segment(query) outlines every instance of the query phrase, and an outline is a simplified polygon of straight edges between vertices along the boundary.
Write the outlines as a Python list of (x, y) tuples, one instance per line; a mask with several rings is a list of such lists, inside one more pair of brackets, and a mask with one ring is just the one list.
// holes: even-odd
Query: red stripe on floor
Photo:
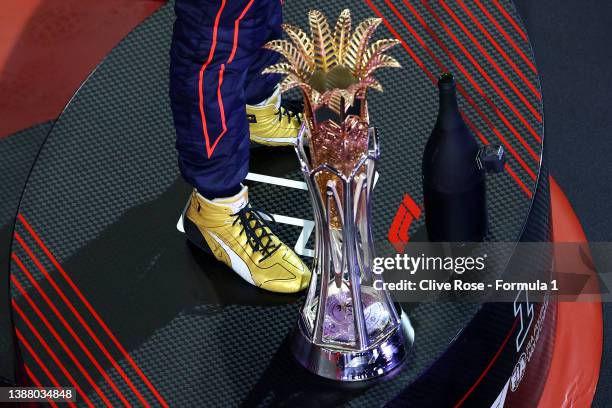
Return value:
[[(506, 148), (525, 170), (534, 181), (536, 176), (516, 152), (507, 142), (503, 136), (475, 103), (471, 97), (466, 93), (461, 84), (457, 84), (457, 88), (462, 95), (473, 108), (502, 142)], [(428, 70), (423, 62), (414, 52), (391, 25), (377, 7), (373, 4), (371, 0), (364, 0), (376, 15), (382, 19), (383, 23), (390, 32), (399, 40), (403, 47), (434, 84), (436, 83), (436, 77)], [(436, 63), (441, 70), (448, 71), (439, 60), (424, 43), (421, 37), (409, 26), (409, 31)], [(468, 116), (462, 112), (462, 115), (472, 130), (480, 136), (481, 140), (485, 140), (475, 126), (467, 121)], [(395, 14), (402, 20), (406, 20), (399, 13)], [(391, 8), (397, 10), (386, 0), (385, 1)]]
[[(37, 330), (32, 324), (14, 300), (12, 300), (13, 309), (17, 312), (23, 321), (34, 335), (45, 350), (74, 388), (76, 391), (90, 408), (95, 408), (91, 401), (81, 388), (77, 382), (67, 370), (60, 360)], [(37, 363), (49, 378), (55, 387), (61, 388), (61, 386), (45, 365), (33, 348), (27, 341), (20, 331), (17, 327), (15, 331), (19, 341), (29, 352)]]
[[(12, 258), (30, 282), (52, 310), (56, 316), (67, 330), (75, 341), (107, 382), (125, 406), (130, 406), (127, 400), (107, 374), (73, 330), (64, 317), (58, 310), (23, 263), (14, 252)], [(91, 376), (87, 372), (50, 323), (25, 290), (17, 280), (15, 276), (11, 274), (11, 281), (54, 337), (58, 343), (81, 372), (88, 382), (95, 388), (97, 387)]]
[[(540, 101), (542, 100), (541, 92), (528, 80), (526, 76), (490, 33), (475, 16), (462, 0), (458, 0), (457, 3), (492, 45), (496, 50), (512, 68), (516, 74), (520, 77), (523, 82)], [(439, 1), (444, 4), (442, 0)]]
[[(461, 30), (470, 40), (489, 63), (502, 78), (507, 85), (511, 88), (514, 93), (529, 110), (536, 119), (541, 123), (542, 121), (542, 116), (539, 110), (529, 101), (523, 93), (508, 76), (491, 55), (473, 34), (470, 29), (467, 28), (453, 11), (443, 0), (439, 0), (440, 4)], [(538, 142), (541, 143), (541, 138), (537, 133), (535, 137)], [(526, 79), (519, 70), (517, 73), (522, 79), (526, 80)], [(499, 54), (507, 58), (502, 49), (503, 54)], [(535, 97), (540, 97), (539, 92)], [(532, 85), (527, 81), (525, 82), (529, 85)]]
[(487, 18), (496, 28), (508, 42), (511, 46), (519, 55), (523, 60), (531, 69), (535, 73), (537, 73), (537, 69), (534, 64), (531, 60), (521, 49), (506, 31), (489, 12), (481, 3), (479, 0), (474, 0), (474, 2), (480, 10), (484, 13)]
[[(18, 219), (34, 239), (39, 247), (41, 248), (47, 257), (62, 276), (89, 312), (127, 361), (157, 400), (163, 407), (169, 407), (164, 399), (115, 336), (104, 321), (95, 310), (57, 260), (22, 214), (20, 212)], [(112, 358), (108, 356), (114, 366), (128, 384), (132, 382), (125, 375), (123, 371)], [(100, 344), (97, 345), (105, 352), (106, 348)], [(106, 350), (105, 355), (109, 353)]]
[(519, 26), (519, 25), (514, 19), (505, 9), (504, 7), (500, 5), (499, 0), (493, 0), (493, 3), (496, 7), (501, 13), (508, 22), (512, 25), (515, 30), (521, 37), (525, 42), (528, 42), (528, 37), (523, 28)]
[[(509, 99), (507, 95), (497, 84), (474, 57), (472, 53), (467, 49), (448, 26), (425, 0), (421, 0), (421, 2), (431, 15), (451, 39), (460, 49), (489, 85), (493, 88), (495, 92), (506, 104), (534, 138), (541, 144), (541, 138), (534, 128), (521, 113), (513, 102)], [(465, 32), (474, 44), (507, 84), (539, 123), (543, 121), (540, 113), (526, 98), (523, 94), (499, 67), (493, 59), (473, 36), (467, 28)]]
[[(38, 389), (42, 389), (43, 387), (41, 383), (38, 379), (32, 372), (27, 365), (24, 365), (24, 367), (25, 373), (32, 382)], [(51, 399), (47, 399), (48, 402), (52, 407), (57, 408), (57, 404)], [(73, 404), (69, 406), (74, 406), (74, 404)]]
[[(451, 60), (468, 81), (480, 95), (487, 104), (495, 113), (515, 137), (523, 146), (536, 163), (540, 163), (540, 158), (526, 142), (514, 126), (508, 119), (504, 113), (497, 107), (463, 65), (454, 55), (437, 35), (430, 26), (415, 8), (406, 0), (402, 0), (404, 4), (421, 25), (429, 34), (436, 43)], [(402, 17), (402, 24), (409, 25), (405, 18)], [(394, 6), (393, 8), (395, 13), (401, 15)], [(389, 0), (384, 1), (389, 4)]]
[(40, 271), (72, 313), (94, 342), (117, 371), (142, 403), (146, 406), (148, 406), (148, 404), (138, 389), (134, 386), (132, 382), (98, 337), (73, 304), (62, 290), (30, 248), (16, 231), (14, 237)]

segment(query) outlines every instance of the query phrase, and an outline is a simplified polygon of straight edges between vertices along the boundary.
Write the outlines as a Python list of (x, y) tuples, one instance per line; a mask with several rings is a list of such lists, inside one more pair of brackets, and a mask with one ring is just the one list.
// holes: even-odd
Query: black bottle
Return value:
[(436, 123), (424, 150), (422, 166), (423, 188), (427, 231), (430, 242), (482, 242), (487, 234), (486, 181), (486, 171), (478, 159), (480, 152), (478, 143), (467, 127), (460, 115), (457, 102), (455, 81), (452, 74), (446, 73), (439, 77), (438, 85), (439, 91), (439, 110)]

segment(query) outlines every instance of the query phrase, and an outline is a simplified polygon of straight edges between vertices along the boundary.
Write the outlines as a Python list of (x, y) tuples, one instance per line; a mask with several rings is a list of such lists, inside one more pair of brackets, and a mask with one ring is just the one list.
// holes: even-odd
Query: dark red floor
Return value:
[(71, 97), (93, 69), (120, 40), (145, 18), (166, 2), (162, 0), (9, 0), (3, 1), (0, 15), (0, 118), (0, 139), (30, 126), (56, 118)]

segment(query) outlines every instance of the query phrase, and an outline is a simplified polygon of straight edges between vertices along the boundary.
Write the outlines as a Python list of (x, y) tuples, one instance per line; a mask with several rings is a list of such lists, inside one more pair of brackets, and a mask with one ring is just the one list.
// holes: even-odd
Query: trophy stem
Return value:
[(345, 203), (345, 207), (349, 213), (345, 220), (343, 232), (343, 243), (348, 269), (350, 276), (350, 287), (352, 300), (354, 323), (356, 334), (356, 348), (360, 350), (364, 349), (369, 343), (367, 329), (366, 331), (360, 287), (361, 275), (356, 255), (356, 240), (357, 234), (355, 227), (353, 212), (353, 180), (349, 180), (345, 185), (344, 193)]
[[(292, 350), (298, 361), (309, 370), (323, 377), (344, 381), (357, 381), (379, 377), (399, 367), (405, 359), (413, 339), (413, 331), (408, 317), (395, 307), (388, 292), (375, 289), (372, 268), (374, 253), (371, 223), (371, 199), (376, 173), (376, 163), (379, 157), (378, 141), (373, 127), (368, 132), (374, 147), (359, 159), (348, 175), (328, 164), (323, 164), (313, 169), (303, 147), (305, 128), (299, 134), (296, 149), (313, 204), (316, 230), (313, 276), (292, 343)], [(324, 189), (321, 184), (319, 180), (325, 180)]]

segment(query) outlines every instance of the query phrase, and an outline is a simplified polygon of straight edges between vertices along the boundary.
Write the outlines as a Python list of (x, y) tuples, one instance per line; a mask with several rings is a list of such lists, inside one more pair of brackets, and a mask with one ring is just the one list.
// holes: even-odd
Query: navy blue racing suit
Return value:
[(261, 71), (266, 67), (277, 62), (280, 55), (261, 48), (265, 43), (281, 37), (282, 10), (280, 0), (176, 0), (175, 9), (176, 16), (171, 47), (170, 82), (170, 98), (176, 132), (176, 145), (179, 157), (179, 168), (184, 179), (207, 198), (227, 197), (237, 193), (248, 172), (249, 158), (249, 127), (246, 114), (245, 105), (259, 103), (271, 96), (280, 79), (278, 75), (262, 75)]

